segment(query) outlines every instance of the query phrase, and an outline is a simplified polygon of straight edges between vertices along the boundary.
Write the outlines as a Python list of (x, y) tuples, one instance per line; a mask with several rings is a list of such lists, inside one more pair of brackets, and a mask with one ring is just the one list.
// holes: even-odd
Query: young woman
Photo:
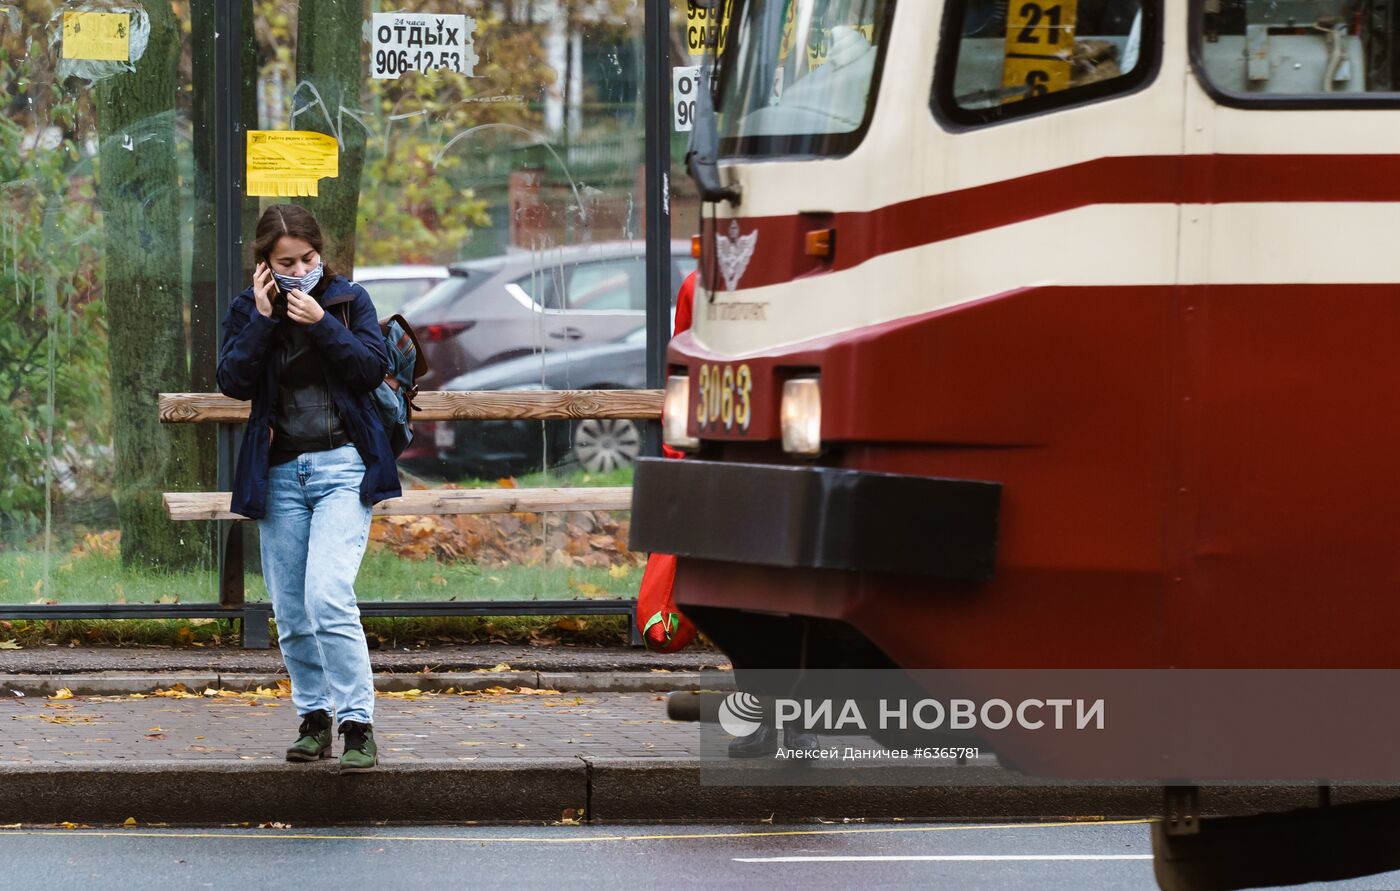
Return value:
[(372, 728), (374, 698), (368, 651), (352, 586), (368, 540), (372, 504), (401, 494), (393, 452), (369, 394), (385, 379), (387, 358), (374, 307), (365, 289), (335, 274), (322, 260), (324, 242), (318, 223), (308, 211), (293, 205), (273, 205), (264, 212), (255, 232), (254, 253), (257, 263), (252, 286), (235, 297), (225, 320), (217, 376), (224, 395), (253, 402), (235, 471), (232, 511), (259, 521), (263, 572), (277, 621), (279, 645), (292, 682), (292, 699), (302, 720), (297, 741), (286, 751), (287, 760), (305, 762), (331, 757), (333, 714), (346, 744), (339, 764), (342, 772), (367, 771), (378, 763)]

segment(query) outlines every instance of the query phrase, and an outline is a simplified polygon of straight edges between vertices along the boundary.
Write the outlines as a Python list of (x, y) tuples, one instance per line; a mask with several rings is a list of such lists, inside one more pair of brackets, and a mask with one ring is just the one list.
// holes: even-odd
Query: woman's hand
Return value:
[(294, 289), (287, 292), (288, 304), (287, 317), (293, 321), (303, 325), (310, 325), (319, 321), (324, 315), (324, 310), (314, 298), (299, 289)]
[(258, 312), (265, 317), (271, 317), (273, 311), (272, 300), (274, 293), (274, 280), (270, 268), (264, 263), (260, 262), (256, 267), (253, 280), (254, 299)]

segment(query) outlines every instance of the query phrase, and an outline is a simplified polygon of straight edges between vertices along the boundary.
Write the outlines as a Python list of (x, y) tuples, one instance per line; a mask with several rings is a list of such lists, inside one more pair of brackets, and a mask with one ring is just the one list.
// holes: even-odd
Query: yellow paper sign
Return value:
[(680, 0), (685, 22), (687, 49), (692, 58), (703, 56), (707, 47), (714, 48), (717, 55), (722, 55), (724, 51), (732, 4), (731, 0), (720, 0), (724, 11), (701, 8), (697, 6), (695, 0)]
[(1042, 0), (1038, 2), (1013, 3), (1009, 8), (1006, 29), (1003, 87), (1017, 92), (1007, 94), (1006, 103), (1065, 90), (1071, 84), (1071, 68), (1069, 60), (1074, 50), (1077, 19), (1077, 0)]
[(265, 131), (249, 130), (247, 136), (247, 195), (270, 197), (317, 196), (319, 178), (338, 176), (339, 149), (337, 141), (331, 136), (311, 131)]
[(1071, 74), (1069, 61), (1052, 58), (1021, 57), (1007, 57), (1004, 62), (1003, 85), (1009, 92), (1005, 101), (1010, 102), (1036, 97), (1063, 90), (1070, 86)]
[(64, 12), (62, 30), (62, 55), (64, 59), (82, 60), (129, 61), (129, 13)]

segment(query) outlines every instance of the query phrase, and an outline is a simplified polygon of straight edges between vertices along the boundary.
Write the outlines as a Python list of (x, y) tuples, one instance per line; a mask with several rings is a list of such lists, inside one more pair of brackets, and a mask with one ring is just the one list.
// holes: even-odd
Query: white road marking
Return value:
[(1144, 861), (1153, 859), (1151, 854), (1100, 855), (1086, 854), (1046, 854), (1042, 855), (896, 855), (874, 856), (789, 856), (758, 858), (733, 858), (735, 862), (756, 863), (836, 862), (889, 862), (912, 861), (955, 862), (1050, 861)]

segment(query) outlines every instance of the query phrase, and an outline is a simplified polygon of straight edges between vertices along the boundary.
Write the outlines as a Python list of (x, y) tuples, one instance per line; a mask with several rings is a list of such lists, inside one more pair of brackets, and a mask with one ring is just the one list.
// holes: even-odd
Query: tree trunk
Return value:
[[(309, 105), (318, 94), (322, 102), (304, 111), (293, 121), (295, 129), (316, 131), (334, 136), (340, 143), (339, 176), (319, 181), (319, 197), (300, 199), (301, 203), (316, 216), (328, 241), (326, 258), (337, 273), (353, 278), (356, 227), (361, 174), (364, 161), (366, 133), (353, 116), (364, 117), (360, 110), (361, 58), (363, 47), (364, 10), (362, 0), (302, 0), (299, 5), (296, 73), (299, 86), (294, 99), (299, 106)], [(342, 114), (340, 109), (347, 109), (353, 114)]]
[(198, 533), (178, 528), (164, 516), (161, 500), (163, 490), (195, 487), (197, 468), (192, 425), (161, 426), (157, 412), (157, 393), (186, 390), (190, 381), (182, 308), (184, 301), (178, 216), (180, 187), (175, 154), (175, 91), (180, 43), (179, 29), (170, 5), (160, 0), (144, 0), (151, 27), (149, 43), (134, 72), (121, 73), (99, 82), (94, 93), (100, 134), (98, 196), (103, 215), (105, 286), (109, 327), (109, 357), (116, 463), (116, 488), (123, 564), (167, 568), (191, 566), (199, 563)]

